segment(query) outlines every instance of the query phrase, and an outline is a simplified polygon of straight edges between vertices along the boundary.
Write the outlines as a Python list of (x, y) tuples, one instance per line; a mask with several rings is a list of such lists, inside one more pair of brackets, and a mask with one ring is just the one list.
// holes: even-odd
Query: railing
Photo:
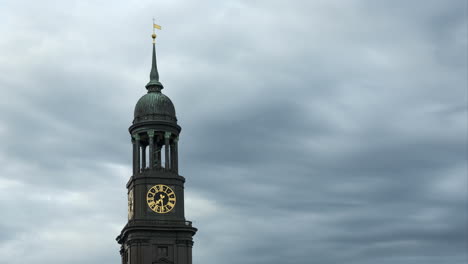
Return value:
[(171, 220), (132, 220), (128, 222), (128, 226), (132, 226), (141, 224), (156, 225), (182, 225), (191, 227), (192, 226), (192, 222), (191, 221)]
[(168, 172), (177, 173), (174, 169), (162, 167), (157, 167), (149, 168), (151, 167), (146, 167), (141, 169), (140, 169), (139, 173), (144, 173), (150, 171), (155, 171)]

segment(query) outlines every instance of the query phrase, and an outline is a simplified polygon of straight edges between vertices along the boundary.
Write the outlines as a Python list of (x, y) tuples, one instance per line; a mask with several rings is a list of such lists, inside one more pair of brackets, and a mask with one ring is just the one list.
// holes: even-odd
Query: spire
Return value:
[(153, 45), (152, 62), (152, 66), (150, 74), (150, 81), (146, 86), (148, 92), (159, 92), (163, 89), (163, 85), (159, 82), (159, 76), (157, 68), (156, 59), (155, 43), (156, 35), (154, 32), (154, 28), (156, 28), (160, 29), (160, 26), (157, 25), (153, 23), (153, 32), (152, 36), (153, 40)]

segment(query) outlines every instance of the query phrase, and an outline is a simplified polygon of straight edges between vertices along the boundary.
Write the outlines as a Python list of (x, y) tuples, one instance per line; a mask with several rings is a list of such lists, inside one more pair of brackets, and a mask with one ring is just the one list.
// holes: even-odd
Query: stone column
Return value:
[(165, 142), (165, 169), (168, 170), (170, 169), (170, 164), (169, 145), (169, 141), (171, 134), (170, 132), (165, 132), (164, 136)]
[(161, 152), (162, 148), (162, 145), (159, 145), (161, 141), (161, 135), (157, 135), (156, 138), (156, 145), (157, 151), (156, 155), (157, 161), (157, 168), (162, 168), (162, 156)]
[(140, 171), (140, 140), (140, 136), (138, 134), (134, 135), (134, 136), (136, 143), (136, 151), (135, 155), (136, 161), (136, 173), (139, 173)]
[(136, 173), (136, 145), (135, 140), (132, 135), (131, 141), (132, 143), (132, 154), (133, 164), (132, 162), (133, 166), (133, 175), (137, 174)]
[(142, 153), (142, 170), (145, 170), (146, 168), (146, 145), (142, 145), (141, 149)]
[(125, 257), (124, 252), (125, 254), (124, 247), (122, 244), (120, 251), (121, 259), (122, 260), (122, 264), (125, 264)]
[(150, 130), (148, 133), (149, 137), (149, 168), (152, 169), (154, 168), (154, 159), (155, 155), (154, 150), (154, 130)]
[(174, 159), (174, 142), (170, 142), (170, 159), (171, 171), (174, 171), (174, 164), (175, 166)]
[(173, 145), (174, 147), (173, 152), (174, 152), (173, 159), (173, 163), (174, 161), (173, 167), (175, 172), (178, 173), (178, 138), (177, 136), (174, 140), (174, 144)]

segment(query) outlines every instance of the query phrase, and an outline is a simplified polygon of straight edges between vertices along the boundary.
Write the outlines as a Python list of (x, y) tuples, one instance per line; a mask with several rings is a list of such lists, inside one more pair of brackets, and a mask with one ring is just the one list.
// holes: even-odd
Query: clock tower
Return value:
[[(178, 143), (181, 127), (178, 125), (174, 106), (170, 99), (161, 92), (163, 86), (159, 81), (159, 76), (156, 61), (155, 41), (156, 35), (153, 31), (153, 44), (152, 65), (149, 82), (146, 86), (147, 93), (140, 98), (135, 106), (133, 124), (128, 128), (131, 136), (133, 163), (133, 173), (126, 186), (128, 190), (128, 222), (116, 239), (121, 246), (120, 252), (122, 259), (122, 264), (192, 264), (192, 253), (193, 237), (197, 230), (184, 216), (184, 188), (185, 178), (178, 173)], [(154, 28), (161, 29), (158, 25), (154, 24)]]

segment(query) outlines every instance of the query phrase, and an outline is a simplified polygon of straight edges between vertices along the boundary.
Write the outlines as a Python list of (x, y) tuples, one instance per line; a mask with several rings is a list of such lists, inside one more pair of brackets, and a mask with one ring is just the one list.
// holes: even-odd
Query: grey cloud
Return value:
[[(438, 1), (300, 1), (288, 3), (282, 1), (226, 2), (207, 1), (128, 5), (126, 1), (116, 1), (111, 8), (103, 3), (7, 2), (0, 14), (7, 21), (0, 31), (5, 38), (0, 44), (5, 53), (0, 60), (0, 113), (0, 134), (3, 139), (0, 151), (0, 207), (5, 214), (0, 223), (0, 254), (9, 257), (7, 264), (30, 262), (49, 263), (53, 255), (58, 263), (110, 263), (119, 261), (118, 247), (114, 240), (126, 220), (125, 184), (131, 171), (130, 141), (127, 128), (131, 124), (134, 104), (144, 94), (149, 72), (151, 17), (156, 15), (163, 28), (158, 37), (158, 64), (165, 93), (174, 101), (182, 131), (180, 145), (180, 171), (187, 179), (187, 217), (200, 230), (195, 237), (194, 262), (227, 263), (241, 260), (247, 263), (417, 263), (466, 263), (466, 187), (466, 151), (467, 79), (466, 46), (467, 18), (465, 1), (442, 2)], [(31, 249), (26, 255), (19, 244)], [(38, 240), (24, 240), (30, 234)]]

